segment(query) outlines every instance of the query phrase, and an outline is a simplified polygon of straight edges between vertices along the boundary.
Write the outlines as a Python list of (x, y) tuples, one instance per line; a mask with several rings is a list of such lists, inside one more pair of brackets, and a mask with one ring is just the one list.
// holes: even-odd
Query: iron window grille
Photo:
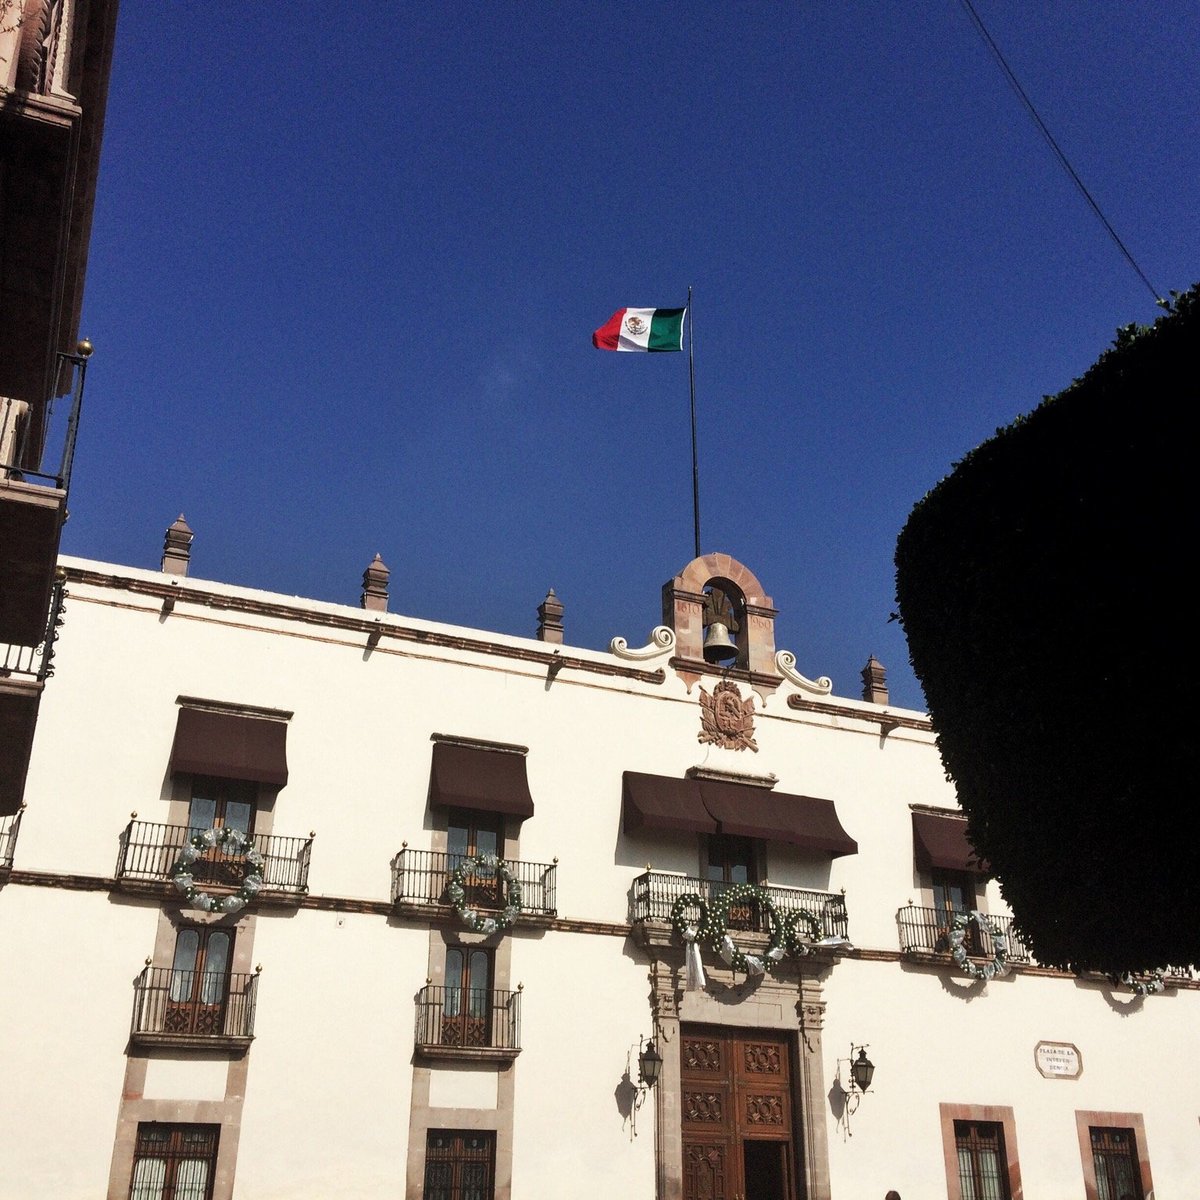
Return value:
[(427, 1137), (423, 1200), (492, 1200), (494, 1193), (495, 1133), (490, 1131), (429, 1130)]
[(213, 1125), (143, 1122), (138, 1125), (129, 1200), (212, 1200), (220, 1126)]
[(1134, 1130), (1127, 1128), (1103, 1127), (1089, 1127), (1098, 1200), (1143, 1200), (1140, 1165)]
[(1010, 1200), (1006, 1155), (1002, 1127), (998, 1122), (955, 1121), (954, 1125), (961, 1200)]

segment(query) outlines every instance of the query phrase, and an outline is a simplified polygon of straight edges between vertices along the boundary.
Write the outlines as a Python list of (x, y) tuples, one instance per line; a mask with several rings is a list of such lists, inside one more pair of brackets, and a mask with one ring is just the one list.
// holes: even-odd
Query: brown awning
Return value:
[(718, 832), (717, 822), (703, 806), (698, 781), (688, 778), (675, 778), (626, 771), (623, 776), (623, 829), (629, 834), (645, 829), (714, 834)]
[(704, 779), (698, 782), (705, 808), (718, 822), (722, 833), (790, 844), (836, 857), (857, 853), (858, 844), (842, 827), (833, 802), (826, 799), (780, 793), (763, 788)]
[(623, 820), (626, 833), (647, 829), (744, 836), (797, 845), (836, 857), (857, 852), (857, 843), (842, 828), (832, 801), (777, 793), (764, 788), (703, 779), (666, 777), (625, 771), (623, 778)]
[(980, 863), (967, 837), (967, 820), (961, 817), (928, 813), (913, 812), (912, 820), (915, 862), (922, 870), (941, 869), (987, 874), (986, 864)]
[(283, 721), (188, 707), (180, 707), (171, 757), (171, 771), (272, 784), (282, 786), (287, 783), (286, 740), (287, 724)]
[(431, 804), (445, 808), (475, 809), (525, 819), (533, 816), (534, 806), (527, 780), (525, 755), (513, 752), (489, 749), (450, 742), (438, 742), (434, 744), (431, 780)]

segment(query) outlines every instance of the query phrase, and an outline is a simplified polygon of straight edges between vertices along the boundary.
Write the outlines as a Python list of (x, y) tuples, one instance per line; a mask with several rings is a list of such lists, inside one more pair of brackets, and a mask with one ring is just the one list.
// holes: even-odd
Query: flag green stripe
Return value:
[(682, 349), (682, 327), (684, 308), (675, 309), (657, 309), (653, 315), (647, 350), (652, 351), (678, 351)]

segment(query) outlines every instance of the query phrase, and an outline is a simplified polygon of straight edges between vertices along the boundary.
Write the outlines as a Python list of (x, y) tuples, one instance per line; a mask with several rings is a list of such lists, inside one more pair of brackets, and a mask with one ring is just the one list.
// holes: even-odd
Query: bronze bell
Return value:
[(721, 663), (738, 658), (739, 649), (730, 636), (727, 626), (720, 621), (713, 621), (706, 628), (703, 646), (703, 657), (707, 663)]

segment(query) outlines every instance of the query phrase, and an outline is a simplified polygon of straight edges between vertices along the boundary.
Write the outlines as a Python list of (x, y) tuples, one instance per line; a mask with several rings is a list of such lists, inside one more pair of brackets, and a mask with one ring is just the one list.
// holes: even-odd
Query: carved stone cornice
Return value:
[(916, 717), (904, 716), (884, 710), (871, 711), (860, 705), (844, 704), (833, 701), (825, 702), (808, 699), (799, 695), (790, 695), (787, 700), (788, 707), (795, 710), (811, 712), (853, 719), (880, 726), (882, 732), (887, 733), (897, 728), (904, 728), (932, 732), (932, 721), (927, 717)]
[[(170, 581), (136, 579), (66, 564), (67, 580), (100, 589), (116, 590), (161, 601), (172, 600), (172, 611), (178, 613), (178, 605), (187, 604), (217, 612), (232, 612), (245, 616), (292, 622), (372, 639), (372, 646), (386, 651), (386, 642), (391, 642), (526, 662), (560, 671), (564, 669), (661, 685), (667, 677), (661, 667), (653, 671), (544, 650), (434, 630), (416, 629), (398, 623), (402, 618), (372, 619), (310, 608), (302, 604), (235, 595), (202, 586), (197, 580), (182, 584), (178, 577)], [(86, 602), (102, 602), (91, 597), (75, 597)]]

